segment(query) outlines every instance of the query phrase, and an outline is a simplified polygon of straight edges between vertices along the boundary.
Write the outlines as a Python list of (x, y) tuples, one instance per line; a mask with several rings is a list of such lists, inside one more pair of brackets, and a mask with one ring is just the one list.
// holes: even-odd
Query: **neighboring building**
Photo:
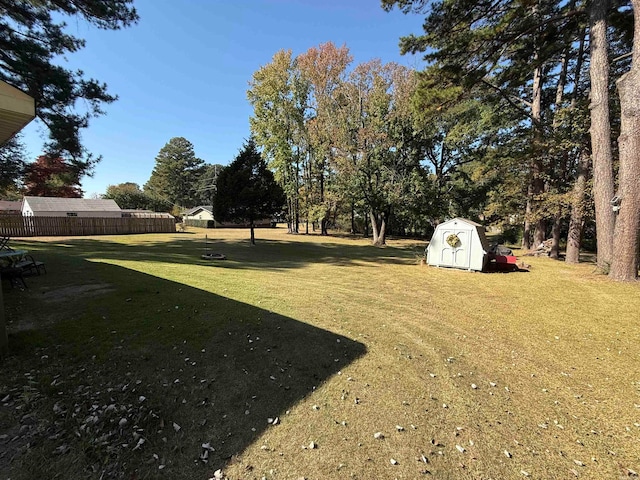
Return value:
[(213, 213), (213, 206), (209, 205), (204, 205), (193, 208), (184, 213), (183, 219), (185, 222), (189, 220), (214, 220)]
[(486, 238), (484, 226), (463, 218), (454, 218), (437, 225), (427, 249), (427, 263), (434, 266), (445, 267), (450, 267), (471, 270), (482, 271), (490, 260), (488, 255), (490, 247)]
[[(221, 222), (215, 221), (212, 211), (214, 206), (208, 205), (203, 206), (199, 206), (185, 212), (183, 216), (183, 221), (185, 225), (210, 228), (227, 228), (248, 227), (249, 223)], [(254, 222), (254, 227), (275, 227), (275, 222), (270, 219), (259, 219)]]
[(22, 205), (22, 215), (27, 216), (54, 217), (85, 217), (118, 218), (122, 217), (122, 213), (120, 208), (113, 199), (95, 199), (73, 198), (43, 197), (25, 196)]
[(0, 215), (20, 215), (21, 213), (22, 201), (6, 201), (0, 200)]

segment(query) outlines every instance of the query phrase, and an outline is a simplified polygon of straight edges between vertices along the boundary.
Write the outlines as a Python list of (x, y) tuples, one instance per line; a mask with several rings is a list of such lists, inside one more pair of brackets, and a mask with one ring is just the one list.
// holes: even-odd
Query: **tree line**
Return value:
[[(553, 241), (552, 256), (558, 259), (562, 242), (566, 245), (566, 261), (577, 262), (585, 241), (597, 241), (597, 266), (616, 280), (637, 279), (640, 215), (640, 50), (640, 0), (570, 0), (564, 1), (482, 0), (381, 0), (382, 7), (424, 16), (423, 31), (400, 39), (402, 52), (423, 52), (427, 67), (420, 71), (376, 60), (355, 65), (347, 47), (325, 43), (296, 56), (284, 49), (254, 73), (246, 96), (254, 109), (250, 121), (252, 136), (284, 192), (289, 231), (340, 228), (371, 235), (376, 245), (384, 245), (387, 234), (427, 234), (439, 220), (460, 215), (500, 227), (530, 249), (549, 237)], [(36, 114), (49, 130), (45, 154), (28, 166), (19, 155), (5, 154), (20, 145), (5, 145), (0, 153), (0, 187), (7, 198), (30, 184), (47, 186), (45, 192), (63, 191), (65, 195), (79, 195), (80, 176), (90, 172), (97, 161), (81, 144), (79, 132), (116, 97), (107, 92), (107, 85), (56, 65), (55, 58), (84, 48), (84, 41), (65, 32), (64, 17), (78, 17), (99, 28), (117, 29), (135, 24), (139, 18), (130, 1), (44, 1), (0, 4), (0, 77), (36, 98)], [(110, 187), (109, 195), (127, 194), (127, 204), (166, 211), (178, 205), (210, 204), (218, 168), (196, 158), (188, 140), (178, 137), (161, 149), (149, 182), (142, 187), (129, 183)]]
[(523, 218), (523, 247), (534, 246), (550, 234), (553, 239), (553, 253), (557, 258), (562, 232), (567, 236), (567, 262), (577, 262), (583, 234), (591, 219), (595, 222), (598, 267), (616, 280), (637, 279), (640, 218), (640, 108), (640, 10), (639, 0), (546, 1), (499, 0), (494, 2), (467, 0), (425, 2), (420, 0), (381, 0), (384, 9), (400, 8), (403, 12), (424, 15), (423, 34), (401, 38), (401, 51), (424, 52), (428, 66), (422, 74), (419, 97), (425, 110), (446, 110), (470, 98), (479, 98), (513, 117), (514, 138), (523, 137), (521, 155), (515, 158), (525, 189), (520, 195)]
[(561, 243), (566, 243), (566, 261), (578, 262), (583, 239), (597, 239), (598, 267), (613, 278), (624, 280), (637, 278), (640, 216), (640, 161), (638, 140), (638, 67), (640, 50), (635, 39), (633, 9), (636, 1), (538, 2), (458, 0), (454, 1), (383, 0), (383, 8), (425, 15), (424, 34), (401, 38), (402, 52), (424, 52), (427, 65), (420, 73), (395, 64), (383, 64), (375, 60), (353, 66), (348, 48), (326, 43), (294, 57), (290, 51), (278, 51), (270, 62), (254, 73), (247, 96), (255, 111), (250, 120), (252, 131), (286, 193), (289, 230), (297, 233), (300, 223), (317, 222), (324, 234), (327, 223), (350, 217), (352, 232), (367, 218), (375, 244), (383, 244), (389, 227), (398, 233), (420, 232), (448, 217), (464, 216), (519, 233), (524, 248), (531, 249), (551, 237), (553, 258), (559, 258)]

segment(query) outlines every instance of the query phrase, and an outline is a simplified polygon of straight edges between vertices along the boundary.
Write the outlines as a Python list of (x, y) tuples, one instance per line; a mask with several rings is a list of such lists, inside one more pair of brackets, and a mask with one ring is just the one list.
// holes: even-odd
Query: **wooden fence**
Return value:
[(151, 233), (171, 233), (176, 231), (174, 218), (131, 218), (69, 217), (45, 217), (14, 215), (0, 215), (0, 235), (4, 236), (19, 237), (44, 236), (75, 236), (98, 235), (109, 235)]

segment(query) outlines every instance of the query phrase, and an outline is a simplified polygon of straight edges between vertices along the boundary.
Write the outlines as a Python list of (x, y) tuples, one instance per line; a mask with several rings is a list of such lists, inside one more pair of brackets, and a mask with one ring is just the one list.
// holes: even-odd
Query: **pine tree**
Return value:
[(204, 161), (196, 157), (191, 143), (183, 137), (174, 137), (161, 149), (156, 157), (156, 163), (150, 178), (144, 187), (145, 193), (164, 199), (168, 204), (177, 205), (183, 207), (192, 207), (196, 205), (199, 197), (197, 192), (198, 182), (204, 168)]
[(214, 216), (217, 221), (247, 222), (250, 226), (250, 234), (251, 244), (255, 246), (254, 224), (256, 220), (270, 217), (282, 211), (286, 200), (283, 190), (276, 182), (272, 173), (258, 151), (254, 139), (249, 139), (234, 161), (223, 170), (218, 177), (216, 194), (214, 204)]
[[(86, 41), (66, 32), (64, 18), (81, 19), (100, 29), (116, 30), (137, 23), (138, 15), (132, 4), (133, 0), (56, 0), (18, 1), (0, 0), (0, 79), (22, 90), (35, 99), (36, 117), (49, 129), (49, 140), (45, 146), (47, 157), (62, 157), (82, 174), (89, 172), (97, 161), (81, 144), (80, 130), (88, 127), (90, 119), (103, 114), (102, 105), (115, 101), (117, 97), (107, 92), (107, 85), (94, 79), (86, 79), (82, 71), (72, 71), (60, 65), (60, 59), (83, 48)], [(85, 111), (78, 110), (79, 105), (87, 106)]]

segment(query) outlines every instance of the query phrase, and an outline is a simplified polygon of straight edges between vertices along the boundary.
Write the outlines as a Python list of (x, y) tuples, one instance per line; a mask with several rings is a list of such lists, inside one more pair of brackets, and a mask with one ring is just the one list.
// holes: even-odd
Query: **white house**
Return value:
[(484, 270), (489, 260), (488, 255), (490, 247), (486, 238), (484, 226), (463, 218), (455, 218), (437, 225), (431, 240), (427, 248), (427, 263), (434, 266), (455, 268), (480, 271)]
[(186, 212), (183, 217), (184, 221), (191, 220), (214, 220), (213, 213), (213, 206), (209, 205), (204, 205), (202, 206), (198, 206), (191, 209)]
[(22, 216), (29, 216), (52, 217), (85, 217), (118, 218), (122, 217), (121, 209), (113, 199), (95, 199), (73, 198), (43, 197), (25, 196), (22, 203)]

